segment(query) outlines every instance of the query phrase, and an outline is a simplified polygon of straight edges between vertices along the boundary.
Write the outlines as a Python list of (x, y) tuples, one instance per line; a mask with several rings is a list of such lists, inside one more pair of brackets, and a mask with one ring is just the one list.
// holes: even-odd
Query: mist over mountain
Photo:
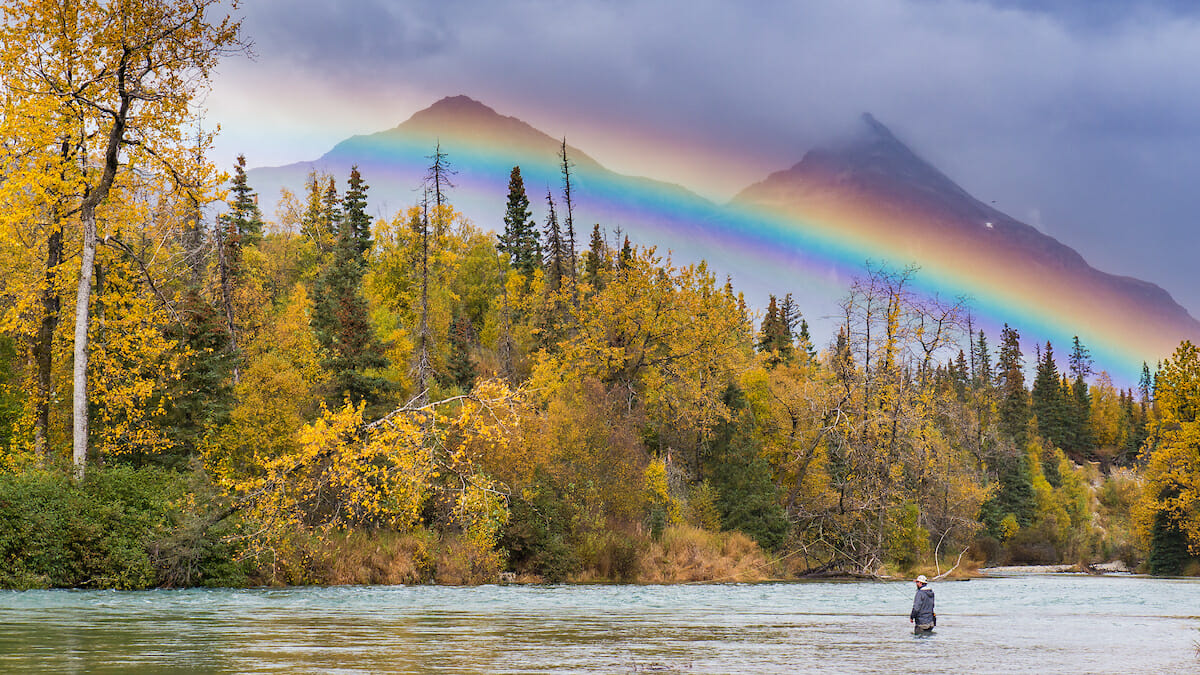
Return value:
[(1164, 289), (1142, 280), (1108, 274), (1091, 267), (1078, 252), (1065, 244), (973, 197), (930, 163), (920, 157), (870, 114), (864, 114), (858, 135), (846, 141), (809, 151), (799, 163), (743, 190), (732, 200), (736, 204), (765, 206), (801, 216), (850, 204), (869, 204), (877, 220), (905, 226), (886, 233), (894, 236), (899, 259), (917, 259), (950, 249), (984, 267), (1007, 266), (1006, 275), (1023, 275), (1032, 280), (1045, 280), (1048, 276), (1069, 275), (1100, 291), (1114, 293), (1162, 319), (1196, 333), (1200, 326)]

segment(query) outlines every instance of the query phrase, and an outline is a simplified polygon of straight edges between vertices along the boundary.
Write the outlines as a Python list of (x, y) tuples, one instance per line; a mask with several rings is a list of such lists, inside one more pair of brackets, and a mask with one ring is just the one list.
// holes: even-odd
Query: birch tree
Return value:
[[(4, 70), (5, 114), (3, 133), (4, 197), (54, 188), (62, 206), (58, 216), (80, 229), (80, 267), (76, 297), (73, 361), (73, 461), (77, 477), (82, 478), (88, 452), (88, 357), (89, 311), (97, 246), (104, 238), (98, 230), (97, 214), (126, 174), (162, 173), (177, 190), (200, 190), (204, 187), (188, 129), (196, 122), (195, 98), (206, 86), (219, 57), (237, 46), (238, 23), (227, 16), (213, 20), (212, 13), (222, 6), (215, 0), (13, 0), (4, 9), (0, 40), (0, 62)], [(78, 150), (63, 151), (67, 141), (78, 144)]]

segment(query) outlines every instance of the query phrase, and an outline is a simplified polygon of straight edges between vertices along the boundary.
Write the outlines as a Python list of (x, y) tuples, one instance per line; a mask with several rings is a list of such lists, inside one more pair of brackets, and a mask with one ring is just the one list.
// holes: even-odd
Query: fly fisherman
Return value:
[(926, 634), (931, 633), (936, 623), (934, 592), (928, 585), (925, 575), (919, 575), (915, 581), (917, 590), (914, 599), (913, 607), (910, 616), (910, 623), (914, 623), (914, 635)]

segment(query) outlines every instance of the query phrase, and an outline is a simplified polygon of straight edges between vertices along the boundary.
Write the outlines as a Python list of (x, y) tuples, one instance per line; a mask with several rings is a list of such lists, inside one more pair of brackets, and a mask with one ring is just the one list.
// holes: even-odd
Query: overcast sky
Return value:
[(463, 93), (569, 141), (613, 169), (675, 182), (722, 201), (756, 180), (798, 162), (809, 147), (847, 131), (867, 110), (971, 193), (1079, 250), (1095, 267), (1156, 282), (1200, 317), (1200, 21), (1200, 4), (1181, 0), (991, 0), (689, 1), (629, 0), (520, 0), (512, 2), (449, 0), (250, 0), (237, 10), (256, 57), (231, 57), (221, 64), (207, 103), (209, 122), (223, 127), (215, 158), (226, 167), (242, 151), (252, 167), (315, 159), (348, 135), (389, 129), (443, 96)]

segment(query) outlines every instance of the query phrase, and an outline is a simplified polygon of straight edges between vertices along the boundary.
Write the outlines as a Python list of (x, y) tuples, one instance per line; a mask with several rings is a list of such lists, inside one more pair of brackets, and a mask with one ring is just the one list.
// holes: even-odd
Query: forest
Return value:
[(579, 193), (565, 139), (560, 152), (562, 183), (544, 196), (548, 217), (535, 223), (518, 165), (492, 223), (471, 223), (454, 210), (454, 158), (433, 146), (419, 202), (386, 218), (368, 212), (369, 176), (312, 174), (301, 190), (282, 193), (277, 214), (261, 214), (241, 157), (225, 174), (206, 158), (213, 136), (196, 117), (195, 102), (220, 56), (240, 47), (236, 22), (208, 20), (213, 1), (134, 3), (115, 13), (101, 3), (11, 2), (0, 39), (4, 67), (0, 236), (0, 586), (129, 588), (329, 583), (639, 582), (740, 581), (826, 575), (877, 576), (969, 570), (982, 564), (1123, 561), (1134, 569), (1165, 575), (1200, 574), (1200, 355), (1189, 341), (1124, 390), (1093, 369), (1086, 344), (1040, 345), (1024, 354), (1018, 325), (991, 336), (976, 327), (968, 301), (928, 298), (914, 291), (917, 269), (868, 265), (843, 300), (836, 334), (812, 336), (794, 288), (747, 300), (728, 279), (574, 216)]

